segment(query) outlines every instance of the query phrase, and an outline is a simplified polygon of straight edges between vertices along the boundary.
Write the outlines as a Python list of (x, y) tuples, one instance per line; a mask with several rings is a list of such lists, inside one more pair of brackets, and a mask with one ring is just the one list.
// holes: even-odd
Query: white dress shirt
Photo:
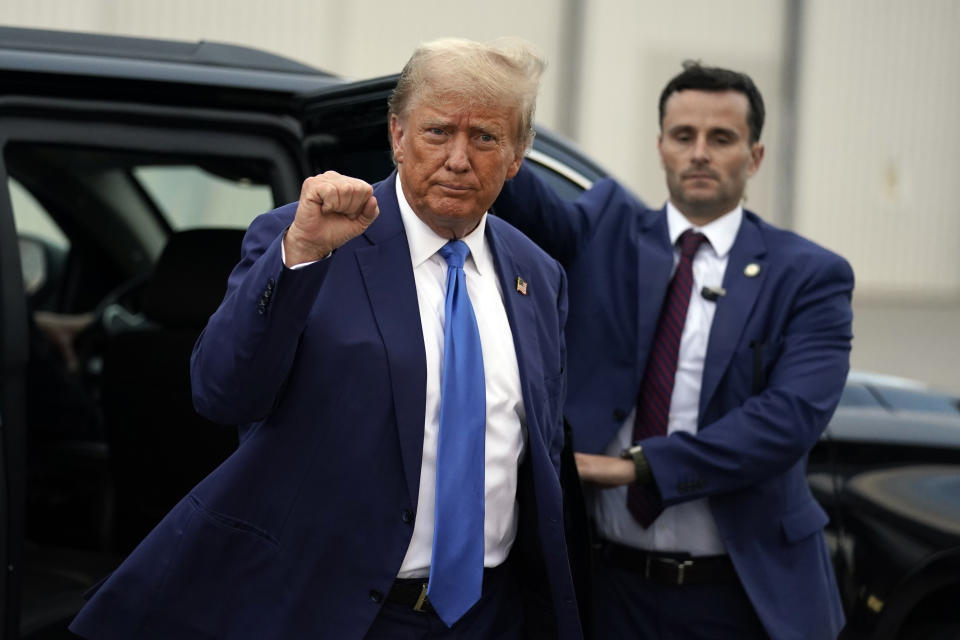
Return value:
[[(467, 288), (475, 314), (481, 341), (486, 395), (484, 566), (497, 566), (506, 559), (516, 535), (518, 507), (516, 500), (517, 470), (525, 450), (524, 422), (525, 418), (518, 364), (512, 336), (492, 255), (484, 235), (486, 219), (485, 213), (477, 228), (462, 239), (471, 250), (464, 267)], [(442, 364), (444, 352), (444, 325), (447, 263), (437, 252), (448, 240), (436, 234), (416, 215), (406, 200), (397, 179), (396, 191), (413, 267), (425, 349), (427, 370), (425, 423), (418, 503), (412, 539), (398, 574), (400, 578), (428, 577), (431, 562), (435, 509), (437, 439), (438, 434)]]
[[(669, 202), (666, 211), (670, 239), (674, 246), (674, 266), (679, 262), (679, 250), (675, 244), (684, 230), (692, 228), (704, 234), (710, 242), (702, 245), (693, 260), (693, 286), (680, 344), (677, 370), (671, 398), (667, 430), (668, 434), (679, 431), (697, 432), (700, 392), (709, 335), (717, 302), (708, 300), (700, 294), (703, 286), (721, 288), (730, 252), (742, 220), (743, 212), (740, 206), (701, 228), (695, 227)], [(600, 535), (611, 541), (645, 550), (688, 552), (695, 556), (727, 553), (705, 498), (668, 506), (649, 528), (644, 529), (633, 519), (626, 507), (627, 486), (600, 490), (594, 509)], [(631, 446), (635, 407), (606, 451), (607, 455), (618, 456), (623, 449)]]

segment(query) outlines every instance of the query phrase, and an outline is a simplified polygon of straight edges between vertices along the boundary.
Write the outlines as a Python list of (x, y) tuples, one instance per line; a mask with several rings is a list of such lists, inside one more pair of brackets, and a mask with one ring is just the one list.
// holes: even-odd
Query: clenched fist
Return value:
[(322, 259), (332, 251), (363, 232), (377, 217), (379, 210), (372, 186), (361, 180), (344, 176), (332, 170), (309, 178), (303, 182), (295, 218), (284, 238), (285, 265), (289, 266)]

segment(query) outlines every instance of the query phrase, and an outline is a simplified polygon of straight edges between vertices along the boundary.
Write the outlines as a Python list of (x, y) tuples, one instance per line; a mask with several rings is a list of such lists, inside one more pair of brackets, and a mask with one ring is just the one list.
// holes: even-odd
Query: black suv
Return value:
[[(392, 170), (387, 140), (386, 101), (396, 76), (353, 83), (293, 61), (248, 48), (0, 27), (0, 546), (0, 561), (8, 570), (0, 581), (0, 637), (38, 639), (71, 637), (64, 627), (82, 604), (82, 593), (111, 570), (180, 496), (236, 447), (236, 432), (201, 420), (191, 408), (187, 360), (194, 341), (224, 293), (227, 273), (238, 259), (241, 233), (255, 215), (296, 198), (305, 176), (330, 169), (375, 182)], [(811, 457), (811, 485), (835, 518), (829, 533), (851, 621), (848, 637), (895, 638), (907, 633), (956, 633), (957, 607), (943, 608), (960, 597), (958, 490), (934, 492), (920, 513), (891, 506), (889, 497), (957, 483), (960, 438), (956, 398), (936, 396), (937, 417), (926, 411), (900, 412), (887, 400), (866, 408), (861, 392), (882, 399), (877, 386), (852, 384), (838, 419)], [(527, 161), (565, 197), (574, 198), (605, 172), (563, 140), (541, 129)], [(879, 467), (894, 476), (863, 476)]]

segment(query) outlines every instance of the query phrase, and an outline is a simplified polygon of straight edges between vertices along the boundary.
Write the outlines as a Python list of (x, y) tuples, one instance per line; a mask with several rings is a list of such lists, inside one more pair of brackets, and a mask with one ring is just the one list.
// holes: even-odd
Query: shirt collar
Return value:
[(723, 258), (730, 252), (743, 218), (742, 204), (702, 227), (696, 227), (668, 200), (666, 207), (668, 230), (671, 244), (675, 246), (680, 235), (686, 230), (691, 228), (705, 235), (717, 256)]
[[(449, 240), (437, 234), (424, 222), (419, 218), (405, 198), (398, 173), (395, 182), (396, 194), (403, 224), (408, 241), (413, 268), (415, 269), (436, 254)], [(482, 267), (487, 250), (487, 244), (485, 238), (485, 225), (487, 215), (485, 211), (476, 228), (461, 239), (466, 243), (470, 251), (465, 264), (465, 268), (471, 266), (478, 274), (483, 275)]]

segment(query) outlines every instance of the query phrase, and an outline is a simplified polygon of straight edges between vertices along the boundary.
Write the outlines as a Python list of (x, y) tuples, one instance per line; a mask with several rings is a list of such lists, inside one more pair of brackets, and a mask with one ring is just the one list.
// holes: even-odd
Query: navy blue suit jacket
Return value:
[[(296, 271), (282, 267), (281, 237), (295, 215), (296, 202), (256, 218), (244, 238), (241, 261), (230, 276), (227, 294), (197, 343), (191, 362), (196, 410), (216, 422), (246, 425), (238, 450), (181, 501), (98, 590), (72, 624), (74, 632), (92, 639), (361, 639), (395, 578), (410, 542), (417, 503), (424, 426), (426, 363), (411, 259), (391, 178), (374, 187), (381, 214), (365, 233), (340, 247), (330, 258)], [(565, 384), (563, 334), (566, 312), (565, 276), (558, 264), (512, 227), (490, 215), (485, 229), (494, 257), (517, 352), (526, 414), (527, 456), (521, 475), (521, 519), (514, 553), (521, 552), (530, 594), (529, 627), (554, 628), (556, 638), (581, 638), (564, 539), (558, 465), (563, 438), (561, 408)], [(516, 291), (517, 276), (528, 282), (526, 296)]]
[[(773, 227), (747, 211), (730, 253), (723, 284), (727, 294), (718, 300), (706, 354), (699, 408), (699, 431), (646, 439), (643, 447), (665, 505), (707, 497), (718, 528), (751, 601), (772, 639), (834, 639), (845, 621), (823, 532), (828, 517), (812, 497), (805, 477), (807, 454), (817, 441), (837, 405), (848, 370), (851, 339), (853, 271), (844, 259), (795, 234)], [(664, 210), (650, 210), (613, 180), (601, 180), (574, 203), (562, 200), (526, 168), (503, 188), (494, 210), (530, 236), (568, 269), (571, 313), (567, 325), (569, 388), (565, 410), (572, 424), (575, 450), (603, 454), (634, 404), (674, 262)], [(745, 270), (751, 263), (760, 269), (752, 277)]]

